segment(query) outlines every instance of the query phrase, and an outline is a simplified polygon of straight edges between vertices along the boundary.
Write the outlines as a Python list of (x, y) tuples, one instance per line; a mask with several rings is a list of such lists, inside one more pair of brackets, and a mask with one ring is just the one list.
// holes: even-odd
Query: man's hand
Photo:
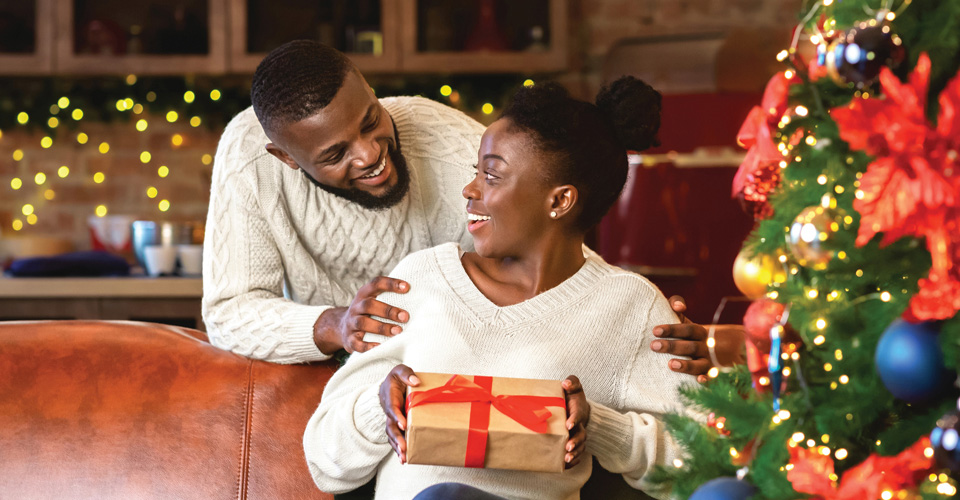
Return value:
[(392, 278), (381, 276), (372, 280), (361, 288), (349, 307), (328, 309), (320, 317), (314, 327), (314, 340), (321, 353), (331, 354), (342, 348), (349, 352), (364, 352), (380, 344), (366, 342), (362, 339), (367, 332), (390, 337), (402, 332), (402, 327), (379, 321), (371, 316), (376, 316), (402, 323), (409, 321), (409, 313), (375, 299), (378, 295), (385, 292), (407, 293), (410, 287), (408, 283)]
[(568, 417), (566, 423), (566, 427), (569, 432), (569, 439), (565, 446), (565, 468), (569, 469), (579, 464), (585, 447), (586, 435), (586, 428), (590, 417), (591, 407), (585, 396), (583, 389), (578, 377), (571, 375), (561, 382), (566, 400)]
[[(706, 374), (713, 365), (711, 361), (707, 344), (708, 332), (707, 327), (693, 323), (683, 314), (686, 310), (685, 300), (679, 296), (672, 296), (669, 301), (673, 310), (677, 313), (682, 323), (670, 325), (660, 325), (654, 328), (653, 334), (660, 339), (651, 342), (651, 349), (657, 352), (689, 357), (689, 359), (675, 358), (668, 361), (671, 370), (697, 376), (698, 382), (705, 382), (707, 378)], [(722, 367), (745, 363), (743, 355), (744, 334), (742, 325), (715, 325), (715, 354)]]
[(406, 443), (404, 435), (407, 423), (404, 410), (406, 390), (407, 386), (415, 387), (419, 385), (420, 381), (411, 368), (402, 363), (393, 368), (381, 384), (379, 391), (379, 397), (380, 403), (387, 417), (386, 431), (389, 443), (400, 459), (402, 463), (406, 463)]

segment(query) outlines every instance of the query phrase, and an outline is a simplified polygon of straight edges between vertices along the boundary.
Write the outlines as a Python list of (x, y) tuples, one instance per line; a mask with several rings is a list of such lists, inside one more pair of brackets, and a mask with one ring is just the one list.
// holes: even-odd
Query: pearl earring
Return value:
[(556, 218), (558, 215), (556, 211), (551, 211), (550, 213), (550, 217), (552, 218)]

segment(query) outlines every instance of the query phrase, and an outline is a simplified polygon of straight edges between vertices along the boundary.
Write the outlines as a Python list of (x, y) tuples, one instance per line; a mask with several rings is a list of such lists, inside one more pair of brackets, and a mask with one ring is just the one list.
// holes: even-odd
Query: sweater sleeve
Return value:
[(396, 459), (385, 434), (386, 416), (379, 403), (379, 386), (391, 369), (400, 363), (400, 341), (398, 337), (385, 342), (380, 346), (364, 353), (353, 353), (347, 362), (327, 383), (319, 407), (307, 424), (303, 441), (305, 455), (313, 480), (322, 491), (336, 493), (350, 491), (365, 484), (376, 475), (379, 465), (386, 459)]
[(655, 287), (656, 296), (642, 324), (641, 337), (625, 387), (624, 408), (620, 410), (591, 401), (591, 414), (587, 432), (587, 451), (594, 455), (602, 466), (609, 471), (622, 474), (628, 484), (658, 498), (667, 498), (670, 492), (658, 490), (645, 481), (645, 477), (658, 465), (672, 464), (682, 451), (666, 430), (660, 415), (681, 410), (678, 391), (679, 386), (693, 379), (689, 376), (669, 370), (666, 359), (649, 350), (649, 340), (655, 325), (677, 323), (677, 317), (670, 308), (666, 298)]
[(215, 346), (248, 357), (280, 363), (297, 363), (329, 359), (316, 346), (313, 337), (314, 325), (322, 313), (331, 307), (298, 304), (283, 297), (284, 274), (281, 256), (272, 232), (259, 204), (249, 176), (240, 173), (255, 167), (252, 159), (244, 157), (242, 146), (229, 138), (244, 134), (229, 126), (219, 146), (215, 161), (203, 254), (203, 286), (202, 313), (210, 341)]

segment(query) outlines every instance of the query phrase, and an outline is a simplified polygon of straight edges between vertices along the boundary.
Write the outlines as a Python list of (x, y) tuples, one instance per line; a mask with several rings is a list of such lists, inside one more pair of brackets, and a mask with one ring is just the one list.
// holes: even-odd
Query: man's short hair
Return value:
[(275, 130), (280, 126), (299, 121), (316, 113), (328, 105), (340, 89), (347, 74), (354, 66), (346, 56), (332, 47), (311, 40), (296, 40), (284, 44), (270, 52), (258, 65), (252, 81), (251, 98), (255, 114), (263, 127), (268, 130)]

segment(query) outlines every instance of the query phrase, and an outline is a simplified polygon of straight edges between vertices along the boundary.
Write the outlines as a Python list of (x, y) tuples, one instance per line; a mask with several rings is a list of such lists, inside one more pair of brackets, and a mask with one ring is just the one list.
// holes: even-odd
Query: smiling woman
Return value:
[[(521, 89), (499, 119), (482, 135), (475, 178), (463, 188), (467, 226), (474, 238), (476, 252), (466, 252), (453, 242), (409, 255), (390, 275), (410, 283), (409, 293), (383, 293), (381, 301), (411, 313), (403, 334), (382, 340), (378, 348), (353, 355), (326, 387), (320, 406), (309, 424), (304, 438), (305, 452), (316, 483), (325, 491), (338, 492), (356, 488), (377, 473), (377, 498), (410, 498), (432, 485), (453, 481), (506, 497), (574, 499), (590, 474), (591, 455), (607, 470), (621, 474), (635, 488), (646, 488), (645, 477), (657, 465), (672, 463), (678, 452), (656, 416), (680, 409), (677, 389), (688, 377), (672, 371), (648, 348), (654, 326), (678, 322), (666, 299), (649, 281), (584, 253), (584, 237), (611, 206), (625, 183), (627, 169), (626, 149), (642, 150), (656, 143), (661, 96), (642, 81), (625, 77), (602, 90), (595, 105), (573, 99), (560, 86), (549, 84)], [(406, 460), (404, 393), (420, 383), (416, 371), (564, 381), (570, 433), (563, 458), (569, 470), (562, 474), (415, 466), (400, 467)], [(400, 460), (387, 459), (392, 450)]]

